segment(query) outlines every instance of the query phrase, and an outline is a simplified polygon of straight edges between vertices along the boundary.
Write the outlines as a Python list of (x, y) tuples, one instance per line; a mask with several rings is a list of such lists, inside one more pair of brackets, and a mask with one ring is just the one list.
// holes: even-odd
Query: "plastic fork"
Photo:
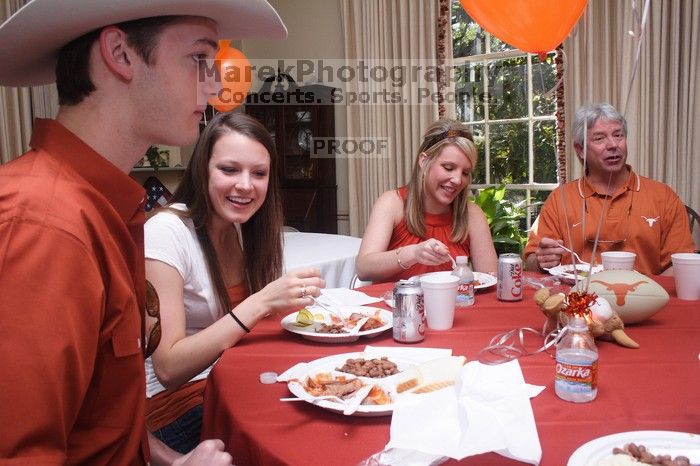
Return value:
[(367, 316), (360, 319), (356, 322), (355, 326), (351, 329), (350, 330), (349, 334), (351, 335), (355, 335), (359, 333), (360, 332), (362, 327), (367, 321), (371, 317)]
[(314, 304), (320, 307), (330, 313), (334, 315), (338, 318), (344, 323), (346, 320), (341, 314), (319, 301), (314, 297), (312, 296), (307, 296), (312, 299)]
[(591, 264), (587, 262), (582, 260), (576, 252), (566, 247), (562, 244), (560, 244), (559, 247), (573, 254), (574, 257), (580, 264), (585, 265), (591, 266)]

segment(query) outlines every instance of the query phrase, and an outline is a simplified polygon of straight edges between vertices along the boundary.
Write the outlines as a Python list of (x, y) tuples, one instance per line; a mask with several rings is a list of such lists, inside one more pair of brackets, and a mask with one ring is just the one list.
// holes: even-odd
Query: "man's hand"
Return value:
[(232, 466), (232, 459), (231, 455), (224, 451), (224, 443), (220, 440), (216, 439), (214, 440), (206, 440), (202, 442), (193, 450), (189, 453), (173, 461), (172, 466)]
[(540, 241), (537, 248), (534, 253), (530, 254), (527, 259), (528, 267), (530, 269), (535, 269), (533, 266), (539, 267), (540, 269), (554, 267), (560, 264), (562, 256), (566, 251), (560, 247), (563, 241), (544, 237)]

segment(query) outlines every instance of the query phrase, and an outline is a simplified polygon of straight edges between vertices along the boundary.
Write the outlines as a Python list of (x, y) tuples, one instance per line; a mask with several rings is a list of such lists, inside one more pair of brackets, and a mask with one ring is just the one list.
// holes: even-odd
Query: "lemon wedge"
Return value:
[(315, 316), (306, 308), (303, 308), (298, 311), (296, 319), (295, 325), (299, 327), (306, 327), (313, 324), (315, 322), (314, 319)]

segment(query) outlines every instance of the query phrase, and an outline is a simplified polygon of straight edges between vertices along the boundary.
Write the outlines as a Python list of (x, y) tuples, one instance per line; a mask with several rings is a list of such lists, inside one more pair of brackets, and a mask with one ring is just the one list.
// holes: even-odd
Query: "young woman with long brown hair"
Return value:
[(161, 340), (155, 351), (146, 363), (147, 381), (147, 425), (154, 434), (176, 451), (187, 452), (199, 442), (204, 384), (212, 365), (224, 350), (234, 345), (267, 314), (293, 310), (312, 304), (309, 296), (318, 296), (324, 283), (316, 269), (299, 270), (282, 276), (282, 214), (274, 142), (263, 126), (254, 119), (242, 113), (217, 114), (203, 131), (183, 178), (167, 207), (148, 220), (145, 231), (146, 276), (158, 293), (160, 305)]

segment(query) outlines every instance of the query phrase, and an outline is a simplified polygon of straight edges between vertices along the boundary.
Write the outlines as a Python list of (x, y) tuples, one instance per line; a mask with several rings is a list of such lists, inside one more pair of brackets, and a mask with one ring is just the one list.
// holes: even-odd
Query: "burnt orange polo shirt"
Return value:
[[(523, 257), (535, 252), (541, 237), (560, 239), (579, 254), (583, 260), (590, 262), (597, 226), (601, 224), (598, 246), (596, 250), (596, 263), (602, 263), (600, 253), (606, 251), (629, 251), (637, 253), (635, 269), (646, 275), (658, 275), (671, 265), (671, 254), (678, 252), (691, 252), (697, 249), (690, 234), (687, 216), (684, 205), (674, 191), (665, 184), (638, 175), (631, 170), (628, 181), (611, 197), (599, 192), (584, 178), (573, 181), (557, 188), (549, 195), (530, 233)], [(571, 256), (565, 254), (562, 258), (562, 263), (571, 263)], [(570, 230), (573, 247), (569, 243), (567, 225)], [(562, 195), (563, 189), (566, 200), (566, 211)]]
[(143, 306), (145, 299), (145, 274), (143, 257), (144, 189), (54, 120), (36, 120), (30, 151), (0, 168), (0, 398), (0, 464), (126, 465), (145, 464), (148, 453), (145, 434), (145, 377), (141, 345)]

